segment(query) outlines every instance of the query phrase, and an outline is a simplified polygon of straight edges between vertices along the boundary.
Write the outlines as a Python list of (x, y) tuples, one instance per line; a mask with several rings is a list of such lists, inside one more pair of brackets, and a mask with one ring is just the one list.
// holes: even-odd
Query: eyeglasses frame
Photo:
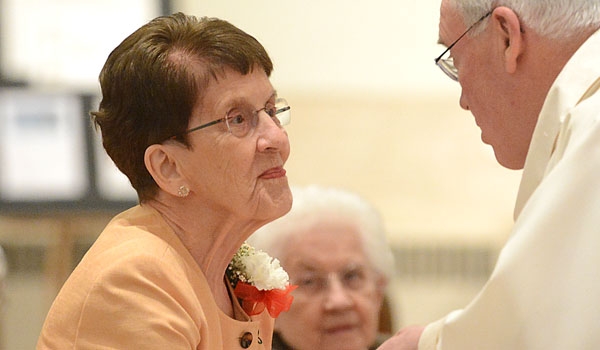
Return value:
[(466, 29), (466, 31), (462, 34), (451, 44), (443, 51), (441, 55), (434, 59), (436, 65), (447, 75), (454, 81), (458, 81), (458, 72), (450, 69), (445, 66), (439, 61), (447, 62), (447, 59), (442, 59), (442, 57), (454, 47), (462, 38), (476, 26), (493, 13), (493, 10), (491, 10)]
[[(228, 117), (223, 117), (195, 127), (188, 129), (182, 133), (178, 135), (171, 137), (174, 139), (198, 130), (200, 130), (213, 125), (226, 121)], [(280, 108), (275, 111), (275, 115), (285, 112), (290, 110), (292, 108), (286, 102), (286, 106)], [(255, 111), (257, 114), (266, 109), (266, 106), (262, 108)], [(276, 103), (281, 100), (285, 101), (285, 99), (281, 98), (277, 98)], [(282, 123), (280, 125), (286, 125), (289, 123)]]

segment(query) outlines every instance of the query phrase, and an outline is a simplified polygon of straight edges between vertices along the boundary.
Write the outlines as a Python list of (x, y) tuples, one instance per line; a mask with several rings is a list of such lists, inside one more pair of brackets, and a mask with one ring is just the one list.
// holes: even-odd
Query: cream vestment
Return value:
[(515, 210), (515, 224), (510, 238), (501, 252), (496, 267), (486, 285), (469, 305), (427, 326), (419, 342), (419, 350), (496, 350), (567, 350), (600, 349), (600, 91), (600, 31), (589, 38), (570, 60), (556, 79), (547, 96), (534, 132), (524, 169)]

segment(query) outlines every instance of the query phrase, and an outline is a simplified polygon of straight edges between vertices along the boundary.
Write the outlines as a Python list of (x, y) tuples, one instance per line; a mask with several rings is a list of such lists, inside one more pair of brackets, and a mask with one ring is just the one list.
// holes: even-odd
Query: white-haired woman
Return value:
[(355, 193), (340, 189), (313, 185), (292, 188), (294, 201), (290, 212), (283, 217), (263, 227), (249, 238), (249, 242), (258, 249), (262, 249), (279, 260), (290, 276), (290, 281), (299, 287), (293, 292), (294, 300), (289, 311), (276, 320), (273, 350), (336, 349), (357, 350), (374, 349), (380, 342), (382, 337), (378, 333), (379, 319), (386, 287), (394, 272), (393, 256), (387, 241), (379, 214), (373, 206)]

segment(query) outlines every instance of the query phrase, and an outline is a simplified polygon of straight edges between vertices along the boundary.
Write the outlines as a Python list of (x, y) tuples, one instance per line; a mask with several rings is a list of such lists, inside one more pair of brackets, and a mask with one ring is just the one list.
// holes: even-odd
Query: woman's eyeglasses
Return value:
[(337, 284), (347, 292), (362, 292), (370, 286), (370, 282), (372, 278), (372, 272), (366, 266), (351, 264), (340, 271), (327, 273), (317, 272), (316, 271), (300, 273), (298, 277), (293, 279), (293, 284), (298, 285), (296, 294), (313, 298), (319, 296), (325, 295), (333, 283)]
[(235, 136), (241, 138), (247, 135), (258, 125), (259, 115), (263, 111), (268, 114), (277, 126), (282, 127), (289, 124), (291, 120), (291, 108), (285, 99), (281, 98), (277, 98), (274, 103), (268, 103), (262, 108), (258, 110), (253, 110), (249, 108), (235, 108), (228, 112), (226, 116), (187, 130), (181, 134), (173, 137), (174, 138), (214, 125), (224, 122), (229, 132)]

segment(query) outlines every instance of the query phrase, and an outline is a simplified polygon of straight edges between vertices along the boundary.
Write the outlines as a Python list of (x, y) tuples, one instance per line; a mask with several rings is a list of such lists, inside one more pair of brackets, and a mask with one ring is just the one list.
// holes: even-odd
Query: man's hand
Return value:
[(403, 328), (399, 331), (392, 337), (383, 343), (377, 350), (418, 350), (418, 343), (421, 335), (425, 327), (421, 326), (411, 326)]

